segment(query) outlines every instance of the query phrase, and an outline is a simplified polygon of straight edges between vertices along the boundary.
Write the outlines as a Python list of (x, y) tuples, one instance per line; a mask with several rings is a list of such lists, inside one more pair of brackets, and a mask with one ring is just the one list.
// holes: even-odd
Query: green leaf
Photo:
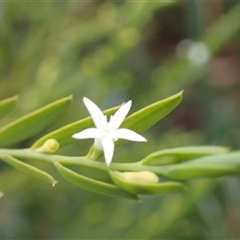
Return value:
[(93, 179), (80, 175), (73, 171), (61, 165), (60, 163), (56, 162), (55, 165), (60, 174), (67, 180), (71, 183), (83, 189), (100, 194), (114, 197), (118, 197), (130, 199), (134, 200), (138, 200), (138, 197), (135, 195), (127, 192), (123, 190), (115, 185), (102, 182)]
[[(125, 119), (122, 125), (121, 124), (121, 128), (128, 128), (136, 132), (140, 133), (148, 129), (156, 123), (163, 118), (179, 105), (182, 99), (182, 92), (179, 93), (174, 95), (163, 100), (154, 103), (134, 113)], [(116, 146), (118, 146), (126, 142), (126, 140), (120, 140), (116, 142)]]
[(140, 181), (134, 181), (130, 180), (125, 177), (126, 172), (120, 173), (122, 172), (114, 171), (109, 171), (110, 175), (114, 183), (126, 191), (128, 191), (134, 194), (165, 194), (175, 192), (182, 191), (187, 189), (185, 185), (179, 182), (173, 182), (155, 183), (144, 181), (146, 182)]
[(192, 160), (193, 159), (203, 157), (209, 155), (221, 154), (229, 152), (229, 149), (224, 147), (214, 146), (191, 146), (189, 147), (184, 147), (169, 149), (167, 149), (155, 152), (149, 155), (141, 161), (142, 164), (153, 165), (164, 165), (178, 163), (184, 161)]
[(0, 118), (2, 118), (9, 114), (11, 112), (17, 107), (18, 103), (18, 97), (16, 96), (14, 97), (8, 98), (1, 101), (0, 102)]
[[(36, 149), (40, 147), (49, 139), (55, 139), (60, 145), (60, 147), (71, 143), (77, 140), (75, 139), (73, 139), (72, 136), (74, 134), (92, 126), (93, 126), (93, 122), (90, 116), (79, 121), (72, 123), (61, 128), (46, 135), (39, 139), (32, 145), (31, 149)], [(104, 114), (108, 116), (113, 114), (119, 107), (115, 107), (104, 111)]]
[(166, 166), (163, 175), (168, 178), (176, 180), (184, 180), (196, 178), (211, 177), (217, 177), (231, 175), (240, 175), (240, 152), (233, 152), (227, 154), (210, 156), (204, 157), (175, 165)]
[(0, 146), (2, 147), (7, 146), (28, 138), (38, 133), (44, 129), (50, 124), (56, 120), (59, 116), (70, 104), (72, 100), (71, 96), (59, 100), (52, 103), (29, 114), (24, 116), (0, 129)]
[(53, 187), (57, 182), (52, 176), (47, 173), (32, 166), (20, 161), (17, 159), (9, 155), (5, 154), (3, 154), (2, 156), (1, 154), (1, 159), (5, 162), (13, 167), (18, 170), (31, 175), (38, 178), (48, 182), (52, 184)]

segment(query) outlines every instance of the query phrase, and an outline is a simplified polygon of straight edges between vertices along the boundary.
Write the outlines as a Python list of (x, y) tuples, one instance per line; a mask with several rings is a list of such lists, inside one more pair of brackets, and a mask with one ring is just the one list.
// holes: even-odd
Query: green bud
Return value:
[(40, 153), (53, 153), (57, 151), (59, 147), (59, 143), (54, 139), (48, 139), (43, 145), (43, 146), (35, 150), (36, 151)]
[(172, 192), (176, 192), (184, 190), (186, 190), (186, 186), (183, 184), (179, 182), (169, 182), (159, 183), (159, 180), (157, 175), (153, 173), (148, 171), (136, 172), (126, 172), (110, 171), (109, 173), (114, 183), (126, 191), (130, 192), (134, 194), (163, 194)]
[(142, 171), (138, 172), (124, 172), (123, 171), (122, 176), (126, 181), (140, 183), (155, 183), (159, 182), (159, 177), (155, 174), (153, 172), (147, 171)]

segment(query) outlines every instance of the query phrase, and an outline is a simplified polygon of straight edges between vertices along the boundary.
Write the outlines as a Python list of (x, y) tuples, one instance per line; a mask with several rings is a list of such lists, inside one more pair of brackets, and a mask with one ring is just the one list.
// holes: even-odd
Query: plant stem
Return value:
[(108, 168), (105, 163), (101, 162), (94, 161), (84, 156), (74, 157), (49, 154), (43, 153), (39, 153), (35, 151), (28, 149), (23, 149), (19, 150), (15, 149), (0, 149), (0, 157), (2, 153), (3, 154), (7, 154), (21, 160), (34, 161), (40, 161), (49, 163), (53, 164), (56, 162), (58, 162), (64, 165), (73, 165), (85, 167), (100, 170), (107, 172), (110, 170), (127, 171), (151, 171), (163, 176), (166, 174), (164, 174), (166, 167), (164, 166), (159, 167), (153, 166), (149, 166), (143, 165), (138, 162), (134, 163), (112, 163)]

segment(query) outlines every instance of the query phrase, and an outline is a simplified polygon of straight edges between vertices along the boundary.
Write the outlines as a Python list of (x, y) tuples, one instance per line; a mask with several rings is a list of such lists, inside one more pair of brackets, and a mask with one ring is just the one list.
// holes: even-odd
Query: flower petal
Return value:
[(131, 130), (122, 128), (123, 129), (119, 129), (114, 132), (114, 136), (117, 140), (119, 138), (128, 140), (133, 141), (141, 142), (145, 142), (148, 140), (139, 134)]
[(101, 125), (106, 122), (106, 118), (99, 107), (89, 99), (85, 97), (84, 96), (83, 101), (88, 111), (92, 118), (94, 123), (97, 128), (101, 128)]
[(106, 164), (108, 165), (106, 166), (109, 166), (112, 160), (113, 155), (114, 151), (114, 141), (110, 138), (102, 138), (102, 142), (104, 154)]
[(90, 129), (86, 129), (80, 132), (73, 135), (72, 136), (73, 138), (80, 139), (98, 138), (102, 137), (101, 136), (101, 132), (98, 129), (94, 128), (88, 128)]
[(131, 107), (132, 102), (131, 100), (129, 101), (118, 109), (118, 110), (111, 118), (109, 123), (113, 130), (117, 130), (120, 126), (127, 115)]

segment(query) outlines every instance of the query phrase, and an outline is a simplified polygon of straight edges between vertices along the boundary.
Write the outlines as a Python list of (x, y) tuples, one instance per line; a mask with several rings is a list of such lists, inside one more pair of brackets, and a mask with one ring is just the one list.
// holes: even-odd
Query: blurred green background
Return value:
[[(66, 114), (54, 125), (44, 133), (89, 115), (82, 102), (83, 95), (90, 98), (103, 109), (117, 105), (130, 99), (134, 100), (131, 112), (154, 102), (184, 90), (184, 100), (176, 110), (142, 135), (148, 138), (148, 144), (129, 143), (116, 150), (113, 162), (137, 161), (153, 151), (173, 147), (193, 145), (219, 145), (230, 146), (233, 150), (240, 148), (240, 6), (240, 1), (162, 1), (87, 1), (0, 1), (0, 99), (16, 95), (20, 96), (20, 107), (9, 118), (2, 121), (1, 125), (26, 113), (62, 97), (73, 94), (74, 102)], [(0, 202), (0, 239), (7, 239), (215, 239), (227, 239), (240, 238), (240, 183), (238, 177), (196, 180), (191, 182), (189, 190), (185, 193), (144, 197), (141, 203), (107, 197), (84, 191), (63, 180), (51, 166), (36, 164), (50, 173), (60, 182), (53, 188), (44, 182), (27, 176), (0, 162), (0, 188), (5, 195)], [(81, 155), (86, 153), (93, 140), (78, 141), (74, 144), (60, 149), (58, 153), (66, 155)], [(32, 142), (44, 134), (43, 133), (16, 146), (20, 148), (29, 147)]]

